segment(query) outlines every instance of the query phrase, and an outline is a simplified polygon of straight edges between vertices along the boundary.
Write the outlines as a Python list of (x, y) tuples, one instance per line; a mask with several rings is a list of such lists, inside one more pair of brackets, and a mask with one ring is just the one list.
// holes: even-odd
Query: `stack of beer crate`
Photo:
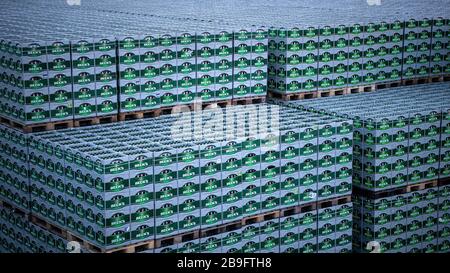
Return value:
[(448, 188), (450, 172), (448, 145), (450, 140), (449, 129), (449, 84), (438, 83), (419, 86), (397, 88), (373, 93), (314, 100), (307, 102), (293, 102), (288, 104), (292, 107), (322, 113), (328, 115), (345, 117), (353, 120), (354, 124), (353, 184), (354, 188), (354, 228), (353, 233), (354, 251), (372, 251), (371, 245), (377, 244), (381, 252), (447, 252), (449, 244), (448, 229)]
[[(238, 251), (253, 252), (305, 251), (322, 252), (350, 251), (351, 225), (352, 123), (345, 119), (329, 117), (274, 105), (260, 104), (253, 106), (239, 106), (164, 116), (159, 118), (52, 131), (24, 135), (6, 127), (2, 127), (2, 144), (5, 164), (2, 164), (2, 199), (31, 213), (33, 220), (41, 222), (82, 241), (90, 251), (137, 251), (136, 244), (146, 244), (144, 251), (166, 251), (167, 247), (178, 249), (180, 243), (186, 243), (184, 237), (196, 240), (202, 245), (195, 251), (221, 251), (225, 227), (242, 235), (241, 247), (234, 246)], [(213, 243), (221, 247), (213, 249), (204, 245)], [(283, 221), (292, 222), (280, 231)], [(23, 154), (10, 162), (12, 154)]]

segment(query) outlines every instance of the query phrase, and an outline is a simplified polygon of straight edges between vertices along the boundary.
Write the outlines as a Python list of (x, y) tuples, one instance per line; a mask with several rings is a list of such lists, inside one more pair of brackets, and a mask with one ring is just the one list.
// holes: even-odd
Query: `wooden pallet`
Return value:
[(224, 108), (229, 107), (233, 105), (232, 100), (222, 100), (224, 101), (219, 101), (205, 102), (201, 103), (201, 107), (200, 108), (199, 103), (194, 103), (193, 108), (194, 111), (198, 111), (208, 109), (220, 108)]
[(448, 77), (448, 75), (436, 75), (438, 76), (421, 77), (417, 78), (405, 79), (402, 80), (402, 85), (408, 86), (412, 85), (423, 84), (441, 82), (443, 82), (446, 77)]
[(93, 244), (89, 241), (80, 237), (79, 236), (74, 234), (69, 231), (66, 231), (67, 234), (66, 239), (66, 240), (70, 241), (74, 241), (79, 243), (86, 249), (91, 252), (96, 253), (102, 253), (106, 252), (105, 250)]
[(352, 86), (347, 87), (347, 94), (356, 94), (360, 93), (371, 92), (376, 91), (376, 84), (370, 84), (370, 85)]
[(164, 113), (164, 109), (170, 113), (173, 109), (171, 107), (167, 107), (165, 108), (160, 108), (143, 110), (139, 111), (127, 112), (119, 113), (118, 116), (118, 120), (121, 121), (133, 120), (147, 118), (151, 118), (158, 117), (162, 114)]
[(235, 221), (224, 224), (206, 228), (200, 230), (199, 236), (200, 238), (205, 237), (212, 236), (223, 233), (231, 231), (236, 230), (242, 227), (242, 220), (240, 219)]
[(198, 229), (199, 230), (194, 230), (174, 235), (161, 238), (155, 240), (154, 248), (157, 248), (176, 244), (189, 241), (191, 240), (200, 238), (200, 230)]
[[(106, 249), (98, 246), (68, 230), (62, 228), (57, 224), (50, 223), (42, 218), (38, 215), (33, 214), (25, 216), (33, 223), (69, 241), (74, 241), (79, 242), (87, 251), (95, 253), (135, 253), (143, 251), (181, 243), (204, 237), (212, 236), (235, 230), (250, 224), (258, 223), (278, 218), (311, 211), (317, 208), (323, 208), (343, 204), (350, 202), (351, 195), (328, 199), (275, 210), (266, 212), (259, 214), (246, 217), (238, 220), (207, 228), (194, 230), (161, 238), (149, 240), (112, 249)], [(0, 205), (5, 204), (5, 206), (12, 207), (6, 202), (2, 202)]]
[(74, 127), (79, 127), (96, 125), (101, 124), (105, 124), (110, 123), (117, 122), (117, 115), (111, 115), (109, 116), (103, 116), (88, 118), (81, 119), (77, 119), (73, 121), (74, 125)]
[(257, 97), (236, 98), (233, 98), (232, 101), (232, 105), (246, 105), (262, 103), (266, 102), (266, 96), (259, 96)]
[(321, 200), (317, 202), (317, 209), (321, 209), (330, 207), (343, 204), (350, 203), (351, 201), (351, 195), (348, 195), (344, 196), (331, 199)]
[(348, 88), (339, 88), (335, 89), (319, 90), (317, 92), (317, 96), (318, 98), (322, 97), (326, 97), (337, 96), (345, 95), (349, 94), (349, 92)]
[(188, 104), (183, 104), (166, 107), (144, 110), (130, 112), (118, 113), (118, 120), (121, 121), (141, 119), (158, 117), (162, 115), (175, 114), (188, 111), (201, 111), (207, 109), (211, 109), (219, 107), (224, 108), (233, 105), (232, 100), (224, 100), (220, 101), (216, 101), (196, 102)]
[(281, 93), (273, 91), (268, 91), (267, 95), (269, 98), (280, 99), (284, 101), (302, 100), (305, 99), (312, 99), (317, 98), (317, 91), (300, 92), (296, 93)]
[(251, 225), (249, 224), (257, 223), (273, 219), (281, 217), (280, 216), (280, 210), (276, 210), (272, 211), (266, 212), (259, 214), (250, 216), (242, 218), (241, 220), (242, 226)]
[(417, 184), (407, 185), (405, 190), (406, 190), (407, 193), (412, 192), (423, 190), (429, 188), (436, 187), (438, 184), (438, 180), (430, 180), (432, 181), (428, 181), (422, 182)]
[(429, 79), (429, 83), (431, 83), (444, 82), (445, 80), (445, 76), (443, 75), (436, 75), (434, 76), (430, 76)]
[(110, 249), (103, 252), (105, 253), (136, 253), (148, 250), (154, 249), (155, 247), (155, 240), (147, 240), (149, 241), (141, 242), (136, 244), (130, 245), (123, 247), (112, 249)]
[(430, 180), (414, 184), (399, 186), (401, 187), (392, 188), (384, 190), (378, 191), (371, 191), (367, 189), (356, 186), (353, 187), (353, 195), (358, 196), (363, 196), (372, 199), (376, 199), (385, 198), (389, 197), (417, 191), (429, 188), (438, 187), (436, 186), (441, 185), (441, 181), (445, 181), (444, 183), (449, 183), (448, 179), (444, 180), (440, 180)]
[(393, 88), (398, 87), (402, 85), (402, 81), (399, 80), (399, 81), (384, 82), (378, 83), (375, 85), (375, 89), (378, 90), (389, 88)]
[(446, 177), (448, 178), (442, 178), (438, 180), (438, 186), (445, 186), (450, 184), (450, 177)]
[(64, 229), (39, 217), (33, 214), (32, 214), (28, 217), (30, 221), (31, 222), (63, 238), (67, 238), (67, 230)]
[(315, 210), (317, 207), (317, 203), (315, 202), (310, 202), (312, 203), (308, 203), (292, 207), (285, 208), (281, 209), (280, 213), (280, 217), (284, 217), (293, 215), (303, 213), (309, 212)]
[(11, 203), (7, 201), (0, 199), (0, 207), (2, 207), (12, 211), (17, 214), (23, 217), (25, 217), (27, 218), (30, 212), (23, 209), (14, 205), (11, 205)]
[(26, 125), (8, 118), (6, 117), (0, 117), (0, 123), (4, 124), (8, 126), (16, 129), (21, 131), (25, 133), (32, 133), (45, 131), (49, 131), (59, 129), (65, 129), (74, 127), (73, 120), (57, 121), (44, 123), (30, 124)]

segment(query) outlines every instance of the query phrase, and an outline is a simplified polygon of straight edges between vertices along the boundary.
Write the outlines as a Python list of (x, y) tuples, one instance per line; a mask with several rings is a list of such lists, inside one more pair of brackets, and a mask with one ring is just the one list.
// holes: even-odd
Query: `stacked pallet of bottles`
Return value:
[(378, 242), (383, 252), (421, 252), (448, 251), (448, 186), (450, 173), (449, 154), (449, 143), (450, 139), (449, 128), (449, 84), (440, 83), (414, 87), (403, 87), (375, 93), (314, 100), (308, 102), (290, 103), (289, 106), (330, 115), (354, 119), (353, 184), (356, 188), (354, 209), (354, 251), (365, 251), (368, 243)]
[[(0, 11), (2, 15), (1, 25), (9, 30), (0, 36), (1, 76), (1, 114), (5, 122), (14, 126), (51, 123), (65, 123), (67, 127), (73, 127), (69, 121), (102, 118), (128, 112), (143, 111), (192, 103), (199, 100), (203, 103), (265, 97), (267, 77), (267, 28), (234, 20), (227, 23), (202, 23), (195, 20), (183, 20), (163, 16), (154, 21), (151, 15), (122, 12), (113, 14), (108, 10), (72, 9), (43, 1), (33, 4), (33, 12), (43, 16), (29, 16), (29, 10), (10, 3), (2, 3)], [(48, 9), (47, 4), (55, 5), (54, 16), (47, 17)], [(73, 27), (67, 29), (58, 27), (61, 21)], [(41, 17), (47, 18), (44, 24), (38, 23)], [(117, 28), (127, 22), (127, 28)]]
[[(101, 249), (112, 249), (150, 240), (156, 240), (185, 232), (227, 224), (248, 217), (273, 211), (346, 197), (351, 193), (352, 124), (345, 119), (328, 117), (288, 108), (263, 104), (248, 107), (236, 107), (168, 116), (154, 119), (23, 135), (25, 151), (24, 161), (2, 164), (2, 199), (9, 203), (16, 202), (14, 196), (20, 196), (30, 192), (32, 198), (23, 200), (24, 206), (34, 215), (55, 226), (61, 227)], [(336, 247), (335, 221), (350, 217), (334, 211), (339, 209), (334, 202), (318, 207), (312, 206), (307, 212), (316, 216), (308, 224), (315, 236), (307, 239), (315, 242), (316, 250), (322, 244), (322, 250), (333, 252), (338, 249), (351, 249), (344, 241), (350, 242), (348, 230), (341, 230), (347, 237)], [(5, 163), (18, 149), (15, 142), (17, 131), (3, 127), (2, 144)], [(28, 168), (29, 177), (20, 175), (20, 167)], [(347, 200), (340, 206), (347, 209), (352, 206)], [(271, 251), (279, 251), (279, 243)], [(25, 185), (13, 183), (17, 179)], [(294, 214), (295, 223), (300, 216)], [(272, 220), (278, 225), (280, 218)], [(295, 224), (292, 232), (300, 228)]]
[(74, 243), (70, 244), (67, 240), (39, 226), (32, 223), (24, 216), (10, 209), (2, 208), (0, 210), (1, 223), (0, 244), (0, 253), (64, 253), (68, 252), (73, 253), (77, 253), (88, 252), (81, 245)]

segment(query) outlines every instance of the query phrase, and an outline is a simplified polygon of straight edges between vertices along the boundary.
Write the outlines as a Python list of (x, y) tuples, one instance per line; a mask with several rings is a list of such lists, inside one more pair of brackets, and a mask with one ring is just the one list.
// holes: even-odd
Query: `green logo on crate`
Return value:
[[(151, 93), (157, 91), (159, 88), (159, 84), (154, 81), (146, 81), (142, 86), (143, 89), (141, 90), (144, 92)], [(134, 91), (137, 92), (137, 89)]]
[(142, 56), (142, 61), (145, 63), (153, 63), (157, 61), (158, 59), (158, 54), (152, 51), (146, 51)]
[(186, 88), (188, 88), (194, 86), (195, 82), (195, 79), (192, 78), (188, 76), (184, 77), (179, 81), (179, 87)]
[(332, 54), (328, 52), (324, 52), (320, 57), (320, 61), (323, 62), (328, 62), (332, 60)]
[(38, 109), (34, 109), (29, 113), (27, 113), (27, 120), (34, 121), (40, 121), (44, 120), (48, 118), (48, 112), (41, 108), (36, 108)]
[(389, 37), (388, 39), (387, 35), (383, 34), (381, 34), (378, 38), (377, 40), (378, 44), (384, 44), (388, 42), (389, 41)]
[(253, 38), (257, 40), (265, 40), (263, 39), (267, 38), (268, 32), (266, 30), (262, 29), (257, 29), (253, 34)]
[(267, 73), (262, 70), (258, 70), (254, 72), (253, 73), (251, 79), (255, 81), (261, 81), (267, 78)]
[(291, 69), (287, 72), (287, 76), (290, 78), (296, 78), (300, 77), (301, 73), (299, 69), (297, 68), (293, 68)]
[(209, 86), (213, 84), (214, 82), (214, 78), (209, 75), (204, 75), (200, 77), (199, 82), (200, 86)]
[(231, 82), (231, 75), (230, 75), (226, 73), (223, 73), (219, 75), (216, 79), (216, 83), (221, 84), (227, 84)]
[(120, 57), (121, 63), (128, 65), (130, 65), (134, 64), (139, 60), (139, 56), (136, 56), (134, 53), (128, 52), (123, 55), (125, 56)]
[(191, 49), (187, 48), (183, 48), (179, 53), (179, 58), (182, 59), (189, 59), (194, 57), (194, 51)]
[(104, 113), (110, 113), (117, 109), (117, 107), (115, 103), (109, 100), (105, 101), (101, 102), (102, 103), (98, 105), (99, 112)]
[(199, 56), (203, 58), (208, 58), (212, 56), (213, 56), (213, 49), (209, 47), (205, 46), (206, 47), (202, 47), (199, 52)]
[(221, 219), (220, 214), (215, 211), (210, 211), (203, 217), (205, 218), (203, 222), (209, 225), (213, 224), (217, 222)]
[(326, 50), (331, 48), (332, 46), (333, 48), (333, 42), (331, 40), (327, 39), (326, 39), (322, 41), (321, 40), (320, 47), (321, 49)]
[(304, 35), (307, 37), (313, 37), (317, 35), (317, 29), (316, 29), (313, 27), (309, 27), (305, 30)]
[[(206, 191), (209, 192), (216, 190), (221, 186), (221, 182), (213, 178), (209, 179), (202, 185), (202, 192)], [(209, 198), (208, 200), (210, 200)], [(216, 205), (215, 203), (214, 205)]]
[(61, 87), (65, 86), (69, 84), (70, 84), (69, 76), (67, 76), (63, 74), (59, 74), (54, 77), (55, 78), (50, 79), (50, 83), (52, 86)]
[[(159, 75), (159, 72), (157, 68), (153, 66), (148, 66), (144, 68), (143, 72), (143, 76), (148, 79), (150, 79), (154, 78)], [(172, 65), (168, 64), (165, 64), (161, 69), (160, 73), (163, 75), (169, 75), (175, 73), (175, 69)]]
[(314, 67), (311, 66), (307, 67), (303, 72), (305, 77), (306, 76), (313, 76), (317, 74), (317, 70)]
[[(145, 173), (140, 173), (135, 176), (135, 177), (130, 179), (130, 186), (133, 187), (143, 187), (153, 182), (153, 175), (148, 175)], [(137, 166), (140, 164), (141, 164), (145, 165), (147, 160), (143, 160), (142, 162), (135, 162), (135, 167), (133, 167), (131, 168), (136, 169), (140, 168), (141, 167), (136, 167)]]
[(189, 91), (183, 91), (181, 95), (180, 93), (180, 97), (179, 101), (184, 102), (188, 102), (193, 101), (195, 96), (193, 92)]
[(100, 56), (98, 65), (101, 67), (108, 67), (114, 65), (115, 65), (115, 58), (109, 55), (103, 55), (101, 56)]
[(30, 44), (28, 48), (24, 48), (24, 54), (27, 56), (35, 57), (40, 56), (46, 53), (44, 51), (43, 49), (45, 48), (38, 44)]
[(235, 52), (238, 54), (244, 55), (245, 54), (250, 53), (249, 46), (250, 45), (244, 44), (239, 44), (239, 45), (235, 47)]
[[(176, 83), (173, 79), (167, 78), (160, 83), (161, 85), (161, 89), (163, 90), (167, 90), (174, 89), (176, 87)], [(164, 98), (166, 102), (169, 98)], [(166, 96), (168, 94), (166, 94), (162, 96)], [(173, 103), (173, 100), (172, 101)]]
[(142, 48), (153, 48), (157, 46), (157, 42), (158, 43), (156, 38), (152, 36), (146, 36), (141, 42), (140, 44)]
[(240, 30), (236, 33), (236, 37), (237, 39), (242, 41), (247, 40), (249, 40), (251, 38), (251, 34), (246, 30), (242, 29)]
[(114, 44), (116, 43), (113, 41), (111, 41), (107, 39), (103, 39), (99, 41), (97, 45), (97, 50), (100, 51), (104, 52), (106, 51), (110, 51), (115, 49)]
[(229, 33), (225, 31), (221, 31), (218, 35), (217, 39), (218, 41), (223, 43), (228, 42), (232, 40), (232, 35)]
[(42, 77), (36, 76), (35, 76), (30, 79), (31, 80), (26, 81), (25, 87), (27, 88), (27, 87), (31, 89), (38, 89), (42, 88), (46, 86), (45, 81)]
[[(301, 63), (301, 57), (299, 55), (295, 54), (293, 55), (291, 55), (287, 60), (288, 64), (293, 65), (297, 65)], [(276, 63), (276, 56), (272, 55), (270, 56), (269, 57), (269, 63)], [(273, 68), (273, 69), (275, 68), (271, 67), (269, 69)], [(274, 59), (271, 59), (272, 58)]]
[(187, 74), (193, 72), (194, 72), (195, 66), (194, 64), (187, 62), (184, 63), (180, 66), (178, 68), (178, 72), (179, 72), (183, 74)]
[(86, 69), (94, 66), (94, 64), (93, 60), (85, 56), (82, 56), (77, 59), (75, 63), (75, 67), (78, 69)]
[(76, 84), (82, 85), (91, 83), (93, 81), (93, 77), (95, 77), (87, 72), (81, 72), (76, 78)]
[(174, 232), (178, 225), (172, 221), (168, 220), (166, 221), (164, 221), (161, 225), (157, 227), (157, 234), (169, 234), (173, 232)]
[[(176, 71), (176, 67), (170, 64), (164, 64), (160, 69), (160, 74), (164, 76), (170, 75), (175, 73)], [(150, 66), (145, 69), (144, 76), (148, 78), (152, 78), (156, 76), (157, 74), (157, 70), (155, 67), (151, 66)]]
[(139, 108), (138, 107), (138, 100), (134, 98), (126, 98), (122, 103), (122, 107), (127, 110), (131, 110)]
[(102, 71), (98, 74), (98, 78), (99, 82), (109, 82), (115, 80), (115, 74), (112, 72), (108, 70), (104, 70), (106, 71)]
[(133, 49), (137, 47), (137, 42), (134, 38), (130, 37), (127, 37), (123, 39), (120, 44), (123, 49), (129, 50)]
[(301, 86), (301, 84), (297, 81), (294, 81), (290, 82), (287, 86), (287, 90), (290, 91), (294, 92), (295, 91), (300, 90)]
[(235, 170), (239, 168), (240, 166), (239, 161), (235, 158), (229, 158), (224, 164), (224, 170), (227, 171)]
[(53, 55), (61, 55), (67, 52), (68, 52), (68, 45), (65, 44), (61, 42), (54, 42), (56, 43), (52, 43), (52, 45), (50, 47), (50, 53)]
[(231, 68), (232, 66), (231, 62), (225, 59), (222, 59), (224, 60), (220, 60), (217, 64), (216, 62), (216, 68), (219, 70), (227, 70)]
[[(189, 200), (185, 200), (180, 206), (180, 212), (184, 213), (191, 212), (199, 208), (199, 203), (193, 199), (187, 199)], [(193, 190), (188, 190), (189, 192)], [(185, 195), (189, 195), (187, 194), (182, 194)], [(193, 186), (188, 186), (191, 187)]]
[(27, 72), (33, 73), (37, 73), (42, 72), (45, 68), (45, 64), (38, 60), (33, 60), (28, 64), (24, 65), (24, 70)]
[(62, 105), (57, 107), (56, 106), (55, 110), (52, 110), (52, 112), (51, 116), (55, 118), (62, 119), (60, 118), (65, 118), (72, 114), (71, 111), (69, 111), (70, 108), (66, 106)]
[(200, 92), (200, 96), (202, 100), (208, 100), (214, 97), (214, 91), (213, 91), (210, 89), (202, 89)]
[[(137, 93), (139, 89), (139, 85), (138, 87), (135, 83), (130, 82), (121, 87), (121, 93), (127, 95), (132, 95)], [(107, 95), (106, 93), (105, 95)]]
[(268, 49), (270, 49), (272, 51), (277, 49), (277, 43), (273, 40), (269, 40), (268, 45)]
[(310, 40), (306, 42), (305, 41), (304, 48), (304, 49), (308, 51), (312, 51), (316, 49), (317, 49), (317, 43), (315, 41), (311, 40)]
[(44, 103), (48, 102), (47, 96), (39, 92), (37, 92), (32, 94), (26, 99), (27, 103), (27, 104), (36, 105), (40, 105)]
[(157, 215), (163, 217), (168, 217), (176, 213), (176, 209), (172, 204), (166, 203), (159, 209), (157, 209)]
[(193, 43), (194, 42), (194, 38), (191, 34), (187, 33), (183, 33), (183, 35), (182, 33), (178, 39), (180, 44), (183, 45), (188, 45)]
[[(190, 215), (186, 217), (181, 221), (180, 222), (180, 229), (188, 229), (199, 225), (199, 220), (198, 218), (191, 215)], [(195, 251), (193, 246), (192, 252), (194, 252)]]
[(209, 162), (203, 167), (202, 168), (202, 173), (204, 173), (206, 175), (211, 175), (217, 173), (219, 170), (219, 165), (215, 162)]
[(218, 154), (216, 147), (212, 145), (210, 145), (206, 147), (202, 153), (202, 158), (204, 158), (208, 159), (216, 157)]
[(69, 68), (69, 65), (67, 60), (60, 58), (56, 58), (58, 59), (52, 60), (54, 61), (50, 63), (50, 69), (56, 71), (62, 71)]
[(253, 52), (256, 53), (263, 53), (267, 51), (267, 46), (262, 43), (257, 43), (257, 44), (253, 46)]
[(165, 61), (169, 61), (174, 60), (176, 56), (175, 52), (169, 49), (167, 49), (163, 50), (160, 54), (160, 60)]
[[(98, 96), (104, 98), (110, 97), (116, 95), (116, 89), (109, 85), (105, 85), (98, 89), (97, 92)], [(126, 86), (127, 88), (127, 85)]]
[(217, 55), (221, 57), (226, 56), (228, 56), (232, 54), (232, 49), (230, 47), (223, 45), (219, 47), (217, 51)]
[(205, 32), (201, 33), (201, 34), (198, 39), (199, 39), (200, 43), (201, 43), (205, 44), (210, 43), (214, 41), (214, 37), (211, 33), (207, 32)]
[(177, 190), (172, 188), (173, 187), (164, 187), (158, 192), (156, 192), (156, 199), (159, 200), (168, 200), (172, 198), (177, 196)]
[(214, 64), (209, 61), (202, 61), (199, 65), (198, 67), (199, 71), (204, 72), (208, 72), (214, 69)]
[(154, 233), (154, 228), (146, 225), (142, 225), (138, 227), (137, 226), (136, 230), (132, 231), (132, 235), (131, 236), (133, 240), (143, 240), (151, 237)]

